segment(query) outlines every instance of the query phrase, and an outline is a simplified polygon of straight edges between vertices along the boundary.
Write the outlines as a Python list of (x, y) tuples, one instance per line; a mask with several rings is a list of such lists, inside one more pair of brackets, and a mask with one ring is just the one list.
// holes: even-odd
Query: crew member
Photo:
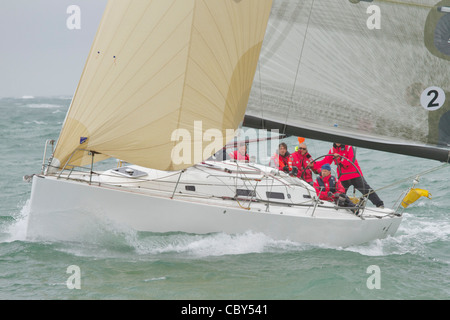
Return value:
[(279, 144), (279, 147), (277, 151), (271, 158), (270, 162), (270, 166), (278, 169), (287, 173), (289, 172), (289, 158), (291, 154), (288, 152), (286, 143), (283, 142)]
[(366, 181), (363, 176), (362, 172), (357, 160), (353, 147), (349, 145), (344, 145), (340, 143), (334, 143), (327, 156), (317, 164), (321, 166), (326, 163), (330, 164), (334, 162), (337, 167), (338, 178), (344, 187), (346, 193), (350, 186), (352, 186), (364, 195), (368, 195), (368, 199), (377, 207), (384, 208), (384, 203)]
[(348, 207), (352, 208), (351, 211), (357, 215), (359, 210), (355, 208), (355, 204), (351, 201), (345, 193), (345, 189), (341, 182), (337, 179), (331, 174), (331, 168), (330, 164), (324, 164), (321, 168), (320, 177), (319, 175), (313, 185), (320, 200), (335, 202), (338, 206), (343, 207)]
[(296, 151), (292, 153), (289, 159), (289, 168), (291, 172), (299, 178), (307, 182), (313, 186), (313, 177), (312, 172), (318, 173), (314, 168), (314, 163), (312, 157), (308, 152), (307, 147), (305, 143), (301, 143)]
[(246, 143), (242, 142), (241, 141), (238, 145), (238, 148), (234, 152), (230, 154), (231, 159), (233, 159), (239, 161), (244, 161), (248, 162), (249, 160), (249, 156), (247, 153), (247, 148)]

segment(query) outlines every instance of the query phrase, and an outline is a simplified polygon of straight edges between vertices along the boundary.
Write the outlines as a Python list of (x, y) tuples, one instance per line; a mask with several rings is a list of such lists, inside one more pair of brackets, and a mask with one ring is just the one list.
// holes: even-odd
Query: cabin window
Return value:
[(266, 192), (267, 199), (268, 198), (276, 199), (280, 199), (284, 200), (285, 198), (285, 197), (284, 193), (276, 192)]
[(255, 196), (255, 192), (253, 190), (241, 189), (237, 189), (236, 191), (236, 195), (239, 196), (253, 197)]
[(186, 185), (185, 188), (185, 190), (190, 191), (194, 191), (195, 193), (196, 189), (195, 186)]

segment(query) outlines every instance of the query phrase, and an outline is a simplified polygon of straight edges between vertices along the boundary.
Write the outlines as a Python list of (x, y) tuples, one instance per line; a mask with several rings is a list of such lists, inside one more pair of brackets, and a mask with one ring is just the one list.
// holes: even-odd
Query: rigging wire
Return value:
[[(258, 61), (258, 65), (259, 83), (260, 96), (261, 114), (261, 119), (264, 119), (264, 105), (263, 101), (262, 86), (261, 69), (261, 63), (262, 62)], [(262, 128), (260, 129), (265, 129), (264, 122), (264, 120), (262, 122)]]
[(444, 168), (449, 166), (449, 163), (444, 163), (444, 164), (437, 166), (419, 173), (394, 182), (390, 184), (380, 188), (379, 188), (373, 191), (377, 191), (391, 187), (397, 184), (399, 184), (407, 181), (430, 173)]
[[(450, 165), (449, 163), (445, 163), (441, 165), (440, 165), (411, 176), (395, 181), (392, 183), (376, 189), (372, 188), (372, 190), (365, 194), (363, 194), (363, 197), (368, 197), (371, 193), (375, 193), (381, 190), (386, 189), (391, 187), (402, 183), (412, 179), (418, 179), (418, 177), (422, 176), (449, 166)], [(362, 174), (357, 168), (351, 160), (343, 156), (340, 156), (350, 162), (355, 168), (362, 178)], [(321, 158), (328, 156), (330, 156), (330, 154), (326, 154), (328, 155), (323, 155), (316, 158), (312, 161), (316, 161)], [(450, 157), (450, 151), (449, 153), (449, 159)]]
[(285, 131), (290, 111), (293, 105), (293, 97), (295, 90), (297, 80), (303, 55), (303, 53), (308, 33), (309, 26), (313, 10), (315, 0), (312, 0), (311, 8), (309, 14), (307, 23), (305, 33), (302, 44), (299, 58), (297, 67), (296, 74), (293, 85), (290, 99), (291, 101), (288, 110), (286, 114), (286, 117), (283, 129), (283, 134), (285, 134)]

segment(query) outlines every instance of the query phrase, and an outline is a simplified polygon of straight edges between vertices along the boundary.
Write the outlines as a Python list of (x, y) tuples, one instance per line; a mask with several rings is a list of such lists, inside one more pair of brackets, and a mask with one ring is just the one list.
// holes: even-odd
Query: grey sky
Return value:
[[(67, 95), (72, 96), (75, 91), (88, 54), (107, 1), (103, 0), (0, 0), (0, 97), (21, 97), (25, 95), (40, 96), (52, 96)], [(81, 13), (81, 30), (70, 30), (66, 23), (71, 14), (67, 14), (67, 8), (71, 5), (76, 5), (80, 7)]]

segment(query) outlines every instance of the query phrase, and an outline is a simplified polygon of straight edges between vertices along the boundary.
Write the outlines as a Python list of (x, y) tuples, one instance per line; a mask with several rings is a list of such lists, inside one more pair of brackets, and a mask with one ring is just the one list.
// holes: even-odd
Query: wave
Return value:
[[(180, 232), (162, 233), (140, 232), (104, 219), (101, 215), (95, 216), (86, 212), (76, 212), (77, 222), (67, 222), (64, 217), (74, 216), (71, 212), (60, 212), (56, 213), (62, 218), (55, 218), (54, 214), (41, 217), (37, 227), (38, 235), (28, 234), (29, 210), (28, 200), (19, 213), (15, 216), (13, 221), (2, 223), (9, 226), (0, 231), (4, 232), (0, 241), (7, 242), (15, 241), (50, 242), (60, 244), (62, 250), (75, 255), (86, 256), (98, 256), (100, 251), (104, 256), (126, 255), (135, 258), (146, 256), (174, 255), (191, 258), (197, 258), (260, 253), (272, 253), (303, 252), (311, 250), (332, 250), (352, 252), (365, 256), (385, 256), (409, 254), (424, 256), (429, 254), (428, 247), (437, 244), (448, 245), (450, 238), (450, 222), (446, 216), (432, 213), (428, 216), (418, 216), (417, 214), (405, 213), (403, 221), (396, 235), (361, 245), (357, 245), (343, 248), (337, 247), (310, 245), (284, 240), (276, 240), (264, 234), (250, 231), (240, 234), (213, 233), (209, 234), (189, 234)], [(420, 207), (417, 211), (423, 212), (424, 207)]]
[(101, 254), (105, 256), (130, 255), (137, 257), (152, 255), (174, 255), (195, 258), (231, 255), (238, 255), (256, 253), (296, 251), (308, 249), (309, 246), (285, 240), (275, 240), (263, 234), (250, 231), (240, 234), (213, 233), (209, 234), (191, 234), (180, 232), (162, 233), (140, 232), (103, 218), (101, 214), (95, 216), (87, 212), (76, 212), (76, 221), (70, 218), (74, 216), (72, 212), (63, 212), (44, 214), (39, 214), (39, 221), (29, 221), (30, 204), (28, 200), (8, 230), (9, 236), (2, 241), (23, 241), (39, 243), (56, 243), (61, 250), (77, 256), (97, 256)]
[[(352, 246), (342, 250), (352, 251), (367, 256), (383, 256), (411, 254), (425, 256), (429, 255), (428, 248), (438, 243), (448, 245), (450, 241), (450, 220), (437, 217), (422, 217), (407, 213), (405, 213), (402, 223), (397, 231), (396, 235), (384, 239), (376, 240), (364, 245)], [(449, 264), (450, 261), (443, 261)]]
[(23, 107), (26, 107), (34, 109), (48, 109), (63, 108), (63, 106), (62, 105), (52, 104), (47, 104), (43, 103), (45, 104), (28, 104)]
[(27, 121), (23, 123), (26, 125), (33, 124), (42, 125), (46, 125), (47, 123), (43, 121), (34, 120), (32, 121)]
[(25, 204), (19, 212), (9, 217), (2, 222), (2, 229), (3, 235), (0, 239), (1, 242), (26, 241), (26, 236), (28, 220), (30, 204), (28, 199)]
[(285, 240), (275, 240), (261, 233), (248, 231), (242, 234), (232, 234), (218, 233), (202, 235), (198, 235), (182, 233), (176, 233), (161, 235), (152, 234), (142, 235), (133, 239), (129, 239), (129, 244), (135, 248), (136, 252), (142, 255), (151, 254), (164, 254), (173, 253), (186, 255), (192, 257), (208, 257), (215, 256), (236, 255), (285, 251), (292, 251), (304, 250), (310, 246)]

